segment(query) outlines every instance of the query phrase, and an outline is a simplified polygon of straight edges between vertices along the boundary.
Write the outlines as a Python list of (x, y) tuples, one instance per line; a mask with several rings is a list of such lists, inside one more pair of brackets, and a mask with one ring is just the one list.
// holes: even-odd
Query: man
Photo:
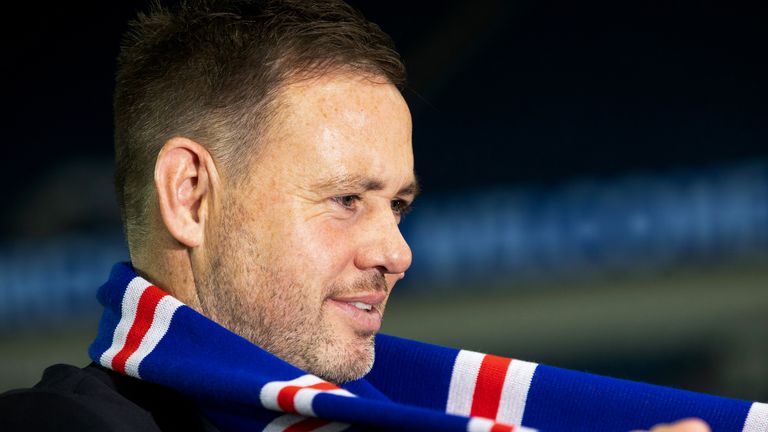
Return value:
[[(61, 366), (50, 368), (36, 389), (7, 393), (0, 401), (0, 420), (7, 430), (345, 430), (351, 422), (357, 429), (513, 430), (502, 422), (524, 420), (523, 414), (501, 413), (499, 400), (485, 402), (486, 395), (473, 395), (483, 383), (473, 381), (468, 404), (461, 401), (461, 367), (446, 363), (451, 389), (437, 412), (418, 405), (415, 389), (393, 404), (395, 390), (384, 390), (399, 374), (409, 376), (408, 370), (372, 371), (375, 355), (385, 365), (399, 342), (382, 339), (374, 352), (374, 341), (389, 294), (411, 264), (411, 253), (397, 226), (419, 191), (413, 171), (410, 113), (398, 89), (405, 81), (405, 70), (388, 36), (341, 1), (278, 0), (257, 2), (194, 2), (172, 10), (158, 7), (138, 19), (121, 52), (115, 94), (116, 184), (132, 265), (118, 265), (99, 296), (106, 309), (99, 336), (90, 351), (95, 363), (83, 369)], [(686, 421), (668, 429), (691, 432), (708, 430), (700, 421)], [(434, 358), (458, 358), (455, 352), (435, 348)], [(484, 364), (509, 364), (509, 360), (485, 357)]]

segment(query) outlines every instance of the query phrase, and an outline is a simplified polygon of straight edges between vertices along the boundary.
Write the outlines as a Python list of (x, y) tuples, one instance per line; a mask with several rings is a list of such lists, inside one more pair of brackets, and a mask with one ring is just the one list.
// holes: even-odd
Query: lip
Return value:
[[(386, 293), (376, 292), (349, 296), (328, 298), (327, 302), (336, 308), (356, 332), (363, 333), (376, 333), (380, 329), (382, 317), (381, 310), (381, 305), (386, 299)], [(369, 311), (362, 310), (352, 305), (353, 302), (360, 302), (370, 304), (373, 308)]]
[(360, 302), (370, 304), (375, 307), (379, 306), (387, 298), (387, 294), (383, 292), (373, 292), (369, 293), (365, 293), (353, 295), (343, 296), (334, 296), (329, 299), (336, 301), (352, 303), (353, 302)]

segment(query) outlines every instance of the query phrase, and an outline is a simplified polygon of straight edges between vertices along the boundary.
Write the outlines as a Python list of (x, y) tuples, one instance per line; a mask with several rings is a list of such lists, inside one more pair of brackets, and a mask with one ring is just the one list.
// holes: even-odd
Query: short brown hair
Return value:
[(381, 77), (402, 89), (405, 81), (405, 69), (390, 37), (356, 10), (340, 0), (255, 0), (249, 1), (185, 0), (173, 8), (154, 4), (148, 14), (139, 14), (124, 37), (119, 57), (114, 98), (116, 169), (115, 185), (129, 248), (135, 247), (146, 234), (148, 210), (153, 201), (153, 172), (157, 154), (167, 140), (175, 136), (188, 137), (205, 146), (223, 169), (235, 176), (246, 167), (273, 110), (271, 105), (279, 88), (295, 75), (318, 76), (339, 68), (346, 68)]

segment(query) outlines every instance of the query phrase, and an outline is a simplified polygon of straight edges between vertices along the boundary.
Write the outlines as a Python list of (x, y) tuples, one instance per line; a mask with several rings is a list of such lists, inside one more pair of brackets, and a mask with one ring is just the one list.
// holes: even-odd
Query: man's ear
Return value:
[(209, 152), (201, 145), (189, 139), (181, 137), (173, 137), (165, 143), (158, 155), (154, 173), (154, 178), (159, 204), (160, 214), (166, 228), (172, 237), (183, 245), (190, 248), (199, 246), (203, 242), (206, 218), (213, 192), (212, 188), (218, 177), (215, 166)]

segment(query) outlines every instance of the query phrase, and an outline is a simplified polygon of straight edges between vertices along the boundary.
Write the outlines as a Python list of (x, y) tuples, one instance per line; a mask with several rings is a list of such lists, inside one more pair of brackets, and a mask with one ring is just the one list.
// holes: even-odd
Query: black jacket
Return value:
[(0, 431), (6, 432), (25, 431), (78, 431), (119, 432), (217, 431), (202, 415), (195, 405), (174, 390), (116, 373), (95, 364), (82, 368), (60, 364), (46, 369), (40, 382), (30, 389), (13, 390), (0, 395)]

